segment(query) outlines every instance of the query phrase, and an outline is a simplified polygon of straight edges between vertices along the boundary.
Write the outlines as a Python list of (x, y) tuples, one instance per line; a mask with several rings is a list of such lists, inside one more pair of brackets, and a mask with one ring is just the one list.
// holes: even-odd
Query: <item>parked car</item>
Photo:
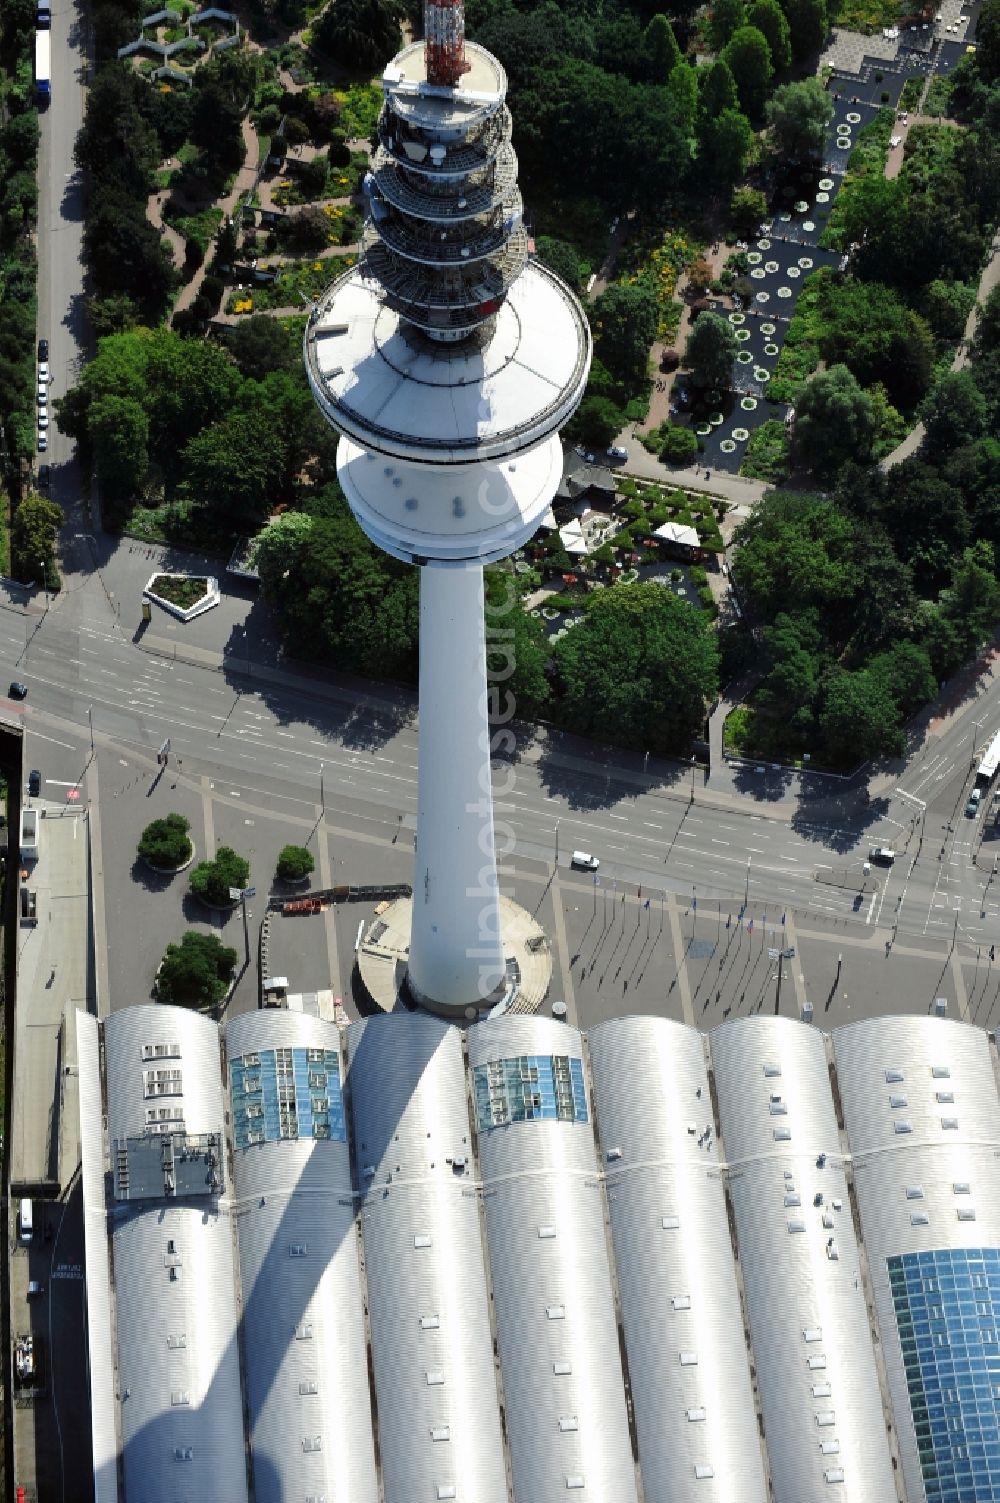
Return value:
[(23, 700), (27, 697), (28, 691), (27, 687), (22, 681), (11, 681), (8, 692), (9, 698), (16, 700)]
[(628, 459), (628, 450), (624, 446), (616, 445), (608, 448), (607, 453), (609, 459), (620, 462)]
[(38, 487), (42, 490), (48, 490), (50, 483), (50, 466), (46, 463), (42, 463), (38, 469)]
[(982, 792), (981, 788), (974, 788), (971, 792), (965, 808), (965, 813), (967, 817), (974, 818), (979, 811)]
[(47, 435), (45, 431), (40, 428), (37, 437), (37, 447), (40, 452), (45, 452), (47, 449)]
[(37, 389), (36, 397), (37, 405), (42, 406), (47, 405), (48, 397), (48, 385), (40, 379)]
[(49, 356), (49, 343), (47, 338), (40, 338), (38, 341), (37, 356), (39, 361), (47, 361)]
[(870, 860), (877, 863), (885, 865), (890, 865), (894, 863), (896, 855), (894, 849), (878, 846), (870, 849)]
[(46, 430), (49, 425), (49, 420), (47, 408), (41, 408), (38, 413), (37, 420), (39, 430)]
[(41, 779), (39, 769), (35, 768), (30, 771), (28, 782), (28, 791), (30, 796), (35, 797), (39, 796)]
[(587, 852), (577, 850), (572, 852), (571, 863), (573, 867), (592, 871), (596, 871), (600, 865), (599, 858)]

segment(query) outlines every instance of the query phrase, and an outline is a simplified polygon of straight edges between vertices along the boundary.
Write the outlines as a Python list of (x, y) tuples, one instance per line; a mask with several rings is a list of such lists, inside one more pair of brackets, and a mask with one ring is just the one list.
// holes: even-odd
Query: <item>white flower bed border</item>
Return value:
[(162, 575), (179, 578), (196, 578), (200, 576), (164, 569), (157, 569), (150, 577), (143, 591), (144, 598), (150, 600), (181, 621), (187, 623), (221, 603), (221, 596), (217, 577), (207, 576), (207, 592), (189, 608), (183, 609), (155, 592), (152, 588), (154, 581)]

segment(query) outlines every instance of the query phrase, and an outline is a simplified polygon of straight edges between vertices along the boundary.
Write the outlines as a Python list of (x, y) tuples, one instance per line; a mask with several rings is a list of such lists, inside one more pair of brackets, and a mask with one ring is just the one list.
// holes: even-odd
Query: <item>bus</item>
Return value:
[(1000, 767), (1000, 732), (988, 744), (983, 754), (977, 771), (976, 782), (981, 786), (985, 786), (992, 781)]
[(47, 30), (37, 30), (35, 41), (35, 80), (36, 94), (40, 104), (45, 102), (51, 97), (51, 33)]

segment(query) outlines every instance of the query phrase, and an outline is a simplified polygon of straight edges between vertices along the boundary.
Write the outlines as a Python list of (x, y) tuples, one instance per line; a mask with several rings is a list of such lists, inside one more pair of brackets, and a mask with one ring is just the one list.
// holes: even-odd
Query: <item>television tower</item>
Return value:
[(496, 861), (490, 767), (490, 709), (496, 719), (509, 708), (505, 682), (489, 692), (484, 633), (484, 565), (506, 558), (535, 534), (559, 483), (563, 460), (558, 434), (583, 396), (591, 358), (590, 330), (576, 297), (528, 252), (503, 68), (494, 56), (465, 40), (463, 0), (433, 0), (424, 7), (425, 41), (405, 47), (385, 69), (377, 146), (365, 185), (369, 203), (358, 266), (332, 283), (312, 310), (303, 345), (308, 378), (321, 412), (339, 433), (338, 476), (355, 518), (370, 539), (388, 554), (420, 567), (419, 766), (414, 882), (405, 986), (413, 1000), (445, 1016), (470, 1016), (513, 997), (518, 969), (504, 950)]

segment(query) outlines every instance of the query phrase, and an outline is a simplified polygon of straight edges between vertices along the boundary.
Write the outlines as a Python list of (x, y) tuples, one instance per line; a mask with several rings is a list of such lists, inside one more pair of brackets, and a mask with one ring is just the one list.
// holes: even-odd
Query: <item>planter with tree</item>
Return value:
[(223, 945), (217, 936), (189, 930), (184, 935), (180, 943), (168, 945), (156, 977), (155, 989), (158, 1000), (165, 1003), (200, 1008), (210, 1008), (219, 1004), (225, 997), (236, 965), (237, 955), (235, 949)]
[(193, 845), (189, 836), (190, 823), (185, 817), (177, 813), (172, 813), (150, 823), (143, 831), (138, 844), (138, 854), (141, 860), (158, 872), (176, 872), (185, 866), (193, 857)]
[(294, 845), (286, 845), (279, 854), (276, 867), (277, 878), (286, 882), (304, 882), (314, 870), (315, 862), (311, 853), (306, 847)]
[(191, 873), (190, 884), (192, 893), (209, 907), (226, 908), (231, 907), (233, 900), (230, 895), (230, 888), (241, 889), (247, 886), (250, 872), (249, 862), (230, 848), (223, 846), (218, 849), (214, 860), (200, 862)]

